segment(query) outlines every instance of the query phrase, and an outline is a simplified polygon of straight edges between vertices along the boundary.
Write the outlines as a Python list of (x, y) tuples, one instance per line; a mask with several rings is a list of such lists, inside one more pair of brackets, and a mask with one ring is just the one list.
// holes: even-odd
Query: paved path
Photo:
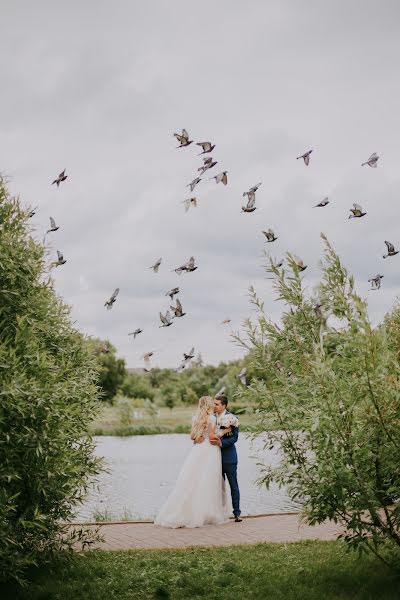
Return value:
[[(131, 522), (100, 524), (100, 533), (104, 538), (104, 542), (97, 544), (96, 548), (104, 550), (116, 550), (162, 548), (183, 548), (193, 546), (220, 546), (240, 544), (252, 544), (262, 542), (289, 542), (310, 539), (329, 540), (336, 539), (337, 535), (343, 531), (340, 525), (329, 522), (320, 525), (312, 526), (300, 524), (297, 512), (288, 514), (270, 515), (244, 518), (242, 523), (231, 522), (217, 526), (211, 526), (189, 529), (184, 528), (174, 529), (169, 529), (154, 525), (149, 522)], [(93, 528), (99, 526), (89, 525)]]

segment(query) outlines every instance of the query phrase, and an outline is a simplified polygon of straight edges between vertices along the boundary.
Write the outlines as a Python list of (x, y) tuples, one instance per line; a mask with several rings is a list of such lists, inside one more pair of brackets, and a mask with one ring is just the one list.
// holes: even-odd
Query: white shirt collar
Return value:
[(225, 408), (224, 412), (216, 415), (217, 422), (219, 422), (219, 419), (226, 414), (227, 410)]

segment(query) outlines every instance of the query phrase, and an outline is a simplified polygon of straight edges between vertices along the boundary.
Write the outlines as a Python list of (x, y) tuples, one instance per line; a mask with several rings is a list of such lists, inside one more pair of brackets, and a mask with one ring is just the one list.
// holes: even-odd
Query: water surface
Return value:
[[(181, 467), (192, 446), (192, 442), (187, 434), (162, 434), (154, 435), (124, 437), (102, 436), (94, 438), (96, 445), (96, 454), (106, 458), (106, 466), (110, 472), (101, 474), (99, 482), (99, 490), (94, 490), (77, 512), (76, 517), (80, 520), (91, 520), (95, 511), (108, 511), (117, 519), (127, 511), (132, 518), (145, 519), (152, 519), (168, 496), (176, 480)], [(238, 478), (241, 494), (241, 508), (244, 515), (287, 512), (298, 510), (300, 506), (291, 502), (284, 489), (280, 489), (273, 484), (268, 492), (265, 488), (258, 488), (256, 481), (261, 474), (257, 462), (262, 461), (268, 464), (276, 465), (279, 461), (279, 454), (275, 451), (264, 450), (262, 439), (252, 440), (242, 433), (236, 445), (239, 459), (238, 468)]]

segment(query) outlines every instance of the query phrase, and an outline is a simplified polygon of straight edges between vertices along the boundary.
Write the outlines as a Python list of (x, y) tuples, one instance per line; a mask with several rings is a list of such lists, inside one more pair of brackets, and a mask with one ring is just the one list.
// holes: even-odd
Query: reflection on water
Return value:
[[(127, 512), (131, 514), (133, 518), (152, 519), (168, 496), (172, 488), (187, 454), (191, 450), (192, 442), (187, 434), (163, 434), (157, 435), (122, 437), (107, 436), (95, 438), (97, 448), (96, 454), (105, 458), (105, 466), (110, 472), (101, 474), (99, 482), (99, 490), (94, 490), (76, 513), (76, 518), (80, 520), (91, 520), (95, 511), (109, 511), (116, 518)], [(279, 455), (274, 451), (264, 450), (261, 439), (251, 440), (242, 433), (236, 445), (239, 459), (238, 470), (238, 478), (241, 494), (241, 507), (243, 515), (266, 513), (277, 513), (298, 510), (299, 505), (291, 502), (284, 490), (274, 485), (267, 491), (258, 487), (256, 481), (260, 474), (257, 462), (275, 465), (279, 462)]]

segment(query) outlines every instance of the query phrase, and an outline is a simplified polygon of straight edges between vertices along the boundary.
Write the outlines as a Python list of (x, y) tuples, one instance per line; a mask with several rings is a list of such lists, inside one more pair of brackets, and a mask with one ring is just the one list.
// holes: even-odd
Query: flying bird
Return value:
[(304, 265), (304, 264), (303, 260), (296, 256), (294, 256), (294, 261), (299, 271), (304, 271), (307, 267), (307, 265)]
[(246, 212), (248, 213), (252, 212), (256, 210), (255, 203), (256, 198), (255, 196), (255, 192), (253, 191), (248, 191), (250, 192), (246, 192), (243, 194), (248, 196), (247, 206), (242, 206), (242, 212)]
[(353, 203), (353, 207), (355, 208), (351, 208), (350, 211), (352, 214), (348, 217), (349, 219), (354, 218), (360, 218), (366, 215), (368, 213), (364, 212), (363, 212), (362, 208), (359, 204)]
[(195, 177), (197, 178), (193, 179), (191, 183), (187, 184), (188, 185), (185, 187), (190, 187), (190, 191), (193, 192), (193, 191), (196, 186), (201, 180), (201, 178), (199, 177)]
[(167, 327), (171, 325), (172, 325), (172, 323), (171, 316), (169, 311), (167, 311), (164, 317), (161, 312), (159, 314), (162, 325), (158, 326), (161, 328), (162, 327)]
[(221, 325), (226, 325), (230, 323), (231, 323), (231, 319), (229, 318), (226, 319), (221, 322)]
[(48, 233), (56, 231), (59, 229), (59, 226), (56, 226), (56, 224), (53, 218), (51, 216), (50, 219), (50, 228), (51, 229), (47, 230), (47, 234)]
[(109, 300), (105, 302), (104, 306), (108, 307), (107, 308), (107, 310), (110, 310), (115, 302), (118, 294), (119, 292), (119, 288), (116, 288)]
[(313, 207), (325, 207), (328, 203), (329, 205), (329, 201), (328, 197), (326, 197), (316, 205)]
[(215, 147), (215, 145), (212, 145), (211, 142), (199, 142), (195, 144), (201, 146), (202, 146), (203, 150), (199, 155), (211, 152)]
[(144, 354), (143, 357), (145, 366), (144, 370), (147, 372), (149, 372), (150, 371), (152, 367), (150, 359), (154, 354), (155, 353), (151, 351)]
[(138, 328), (133, 332), (128, 333), (129, 337), (131, 335), (133, 335), (135, 340), (136, 336), (143, 332), (144, 331), (140, 328)]
[(248, 192), (243, 192), (243, 197), (252, 193), (255, 193), (259, 188), (262, 184), (262, 182), (259, 182), (250, 188)]
[(221, 182), (225, 185), (227, 185), (228, 180), (227, 177), (227, 171), (224, 171), (209, 179), (215, 179), (215, 180), (217, 184)]
[(194, 347), (193, 347), (188, 354), (184, 353), (183, 354), (184, 359), (176, 370), (176, 372), (180, 373), (181, 372), (188, 366), (190, 362), (194, 357)]
[(383, 242), (386, 244), (388, 251), (388, 253), (387, 254), (382, 257), (384, 258), (396, 255), (399, 251), (395, 249), (393, 244), (387, 241)]
[(205, 157), (203, 160), (203, 166), (197, 169), (200, 171), (200, 175), (202, 175), (208, 170), (215, 166), (217, 163), (217, 161), (213, 161), (212, 157)]
[(248, 368), (244, 367), (237, 376), (237, 377), (244, 387), (245, 386), (247, 385), (246, 377), (247, 369)]
[(36, 207), (30, 210), (28, 214), (28, 218), (32, 218), (36, 213), (36, 211), (38, 207), (37, 205)]
[(154, 273), (157, 273), (161, 264), (162, 260), (161, 256), (156, 262), (155, 264), (150, 267), (149, 268), (149, 269), (153, 269)]
[(173, 134), (180, 143), (180, 147), (179, 145), (178, 148), (185, 147), (189, 145), (193, 142), (193, 140), (189, 140), (189, 135), (185, 128), (183, 129), (181, 134), (173, 133), (175, 134)]
[(262, 233), (266, 236), (267, 239), (267, 242), (273, 242), (279, 238), (275, 235), (275, 234), (272, 229), (269, 229), (265, 231), (263, 229)]
[(188, 212), (189, 209), (192, 205), (194, 208), (197, 207), (197, 199), (196, 197), (192, 197), (185, 200), (183, 202), (185, 208), (185, 212)]
[(166, 291), (165, 296), (169, 296), (171, 300), (173, 300), (173, 296), (179, 293), (180, 290), (179, 287), (174, 287), (176, 288), (173, 288), (167, 292)]
[(208, 170), (217, 164), (217, 161), (213, 161), (215, 162), (210, 163), (210, 165), (207, 165), (199, 168), (198, 171), (200, 171), (201, 176), (202, 175)]
[(189, 353), (183, 353), (184, 361), (189, 361), (194, 358), (194, 348), (193, 346)]
[(183, 271), (190, 272), (191, 272), (197, 269), (195, 265), (195, 260), (193, 256), (192, 256), (187, 263), (173, 270), (180, 276)]
[(55, 182), (57, 185), (58, 188), (59, 186), (59, 184), (67, 179), (68, 176), (66, 175), (65, 174), (66, 169), (64, 169), (52, 183), (52, 186)]
[(379, 157), (377, 154), (378, 153), (373, 152), (366, 162), (362, 163), (361, 167), (362, 166), (367, 165), (373, 168), (377, 168), (377, 164)]
[(178, 318), (183, 316), (187, 314), (183, 312), (183, 309), (181, 304), (178, 298), (176, 300), (176, 306), (170, 306), (171, 310), (174, 312), (174, 316)]
[(273, 262), (273, 266), (277, 268), (281, 268), (282, 267), (284, 263), (284, 259), (280, 259), (278, 262), (274, 263)]
[(310, 150), (297, 157), (297, 159), (303, 159), (306, 166), (308, 166), (310, 161), (310, 156), (313, 150)]
[(376, 290), (380, 289), (381, 285), (381, 279), (385, 276), (378, 274), (367, 281), (371, 283), (371, 290)]
[(58, 258), (57, 262), (55, 264), (56, 267), (62, 265), (66, 263), (66, 259), (64, 259), (63, 254), (58, 250), (57, 249), (57, 254)]

